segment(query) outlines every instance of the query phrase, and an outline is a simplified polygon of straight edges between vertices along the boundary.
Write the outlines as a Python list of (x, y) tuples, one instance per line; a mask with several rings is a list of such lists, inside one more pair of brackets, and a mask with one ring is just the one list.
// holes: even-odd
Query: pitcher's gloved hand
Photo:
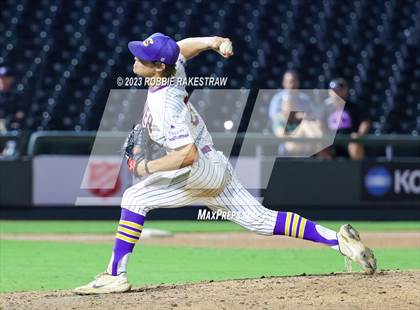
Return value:
[(146, 174), (150, 174), (147, 168), (147, 163), (148, 161), (162, 157), (167, 154), (164, 147), (159, 144), (155, 142), (151, 139), (147, 129), (143, 127), (138, 123), (131, 131), (126, 139), (123, 149), (125, 157), (127, 158), (127, 166), (130, 171), (134, 176), (139, 177), (137, 166), (144, 160), (144, 165)]

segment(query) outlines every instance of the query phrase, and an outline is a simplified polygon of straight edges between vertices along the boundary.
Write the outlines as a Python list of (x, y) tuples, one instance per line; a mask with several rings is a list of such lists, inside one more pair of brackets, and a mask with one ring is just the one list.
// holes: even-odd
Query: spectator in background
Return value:
[(14, 78), (10, 68), (0, 65), (0, 132), (4, 132), (8, 130), (16, 130), (21, 129), (23, 121), (25, 117), (24, 109), (19, 104), (17, 96), (13, 89)]
[[(361, 112), (356, 104), (348, 100), (348, 94), (349, 88), (347, 82), (342, 78), (338, 78), (331, 81), (329, 85), (329, 98), (325, 99), (324, 121), (329, 130), (335, 130), (337, 127), (337, 134), (347, 134), (354, 138), (362, 136), (369, 132), (371, 124), (369, 119)], [(346, 157), (356, 160), (360, 160), (364, 158), (364, 146), (358, 143), (349, 143), (347, 147), (335, 146), (329, 149), (331, 157)], [(345, 104), (343, 112), (340, 114), (338, 109), (342, 104), (342, 100), (344, 100)]]
[(17, 144), (15, 140), (10, 140), (6, 142), (2, 152), (0, 154), (0, 159), (12, 159), (17, 155), (16, 150)]
[(310, 106), (310, 98), (305, 94), (298, 91), (299, 87), (299, 78), (298, 73), (294, 70), (287, 70), (284, 74), (282, 83), (283, 89), (271, 98), (269, 109), (269, 114), (272, 124), (273, 133), (279, 137), (283, 137), (288, 132), (292, 131), (297, 127), (304, 116), (304, 113), (300, 112), (290, 113), (290, 111), (304, 111), (306, 106)]
[[(322, 127), (320, 122), (314, 119), (315, 114), (311, 105), (311, 97), (299, 90), (299, 78), (297, 72), (293, 70), (287, 70), (283, 77), (283, 89), (272, 98), (269, 109), (269, 114), (272, 124), (273, 133), (278, 137), (303, 138), (320, 138), (322, 135)], [(278, 151), (280, 155), (292, 155), (312, 153), (312, 149), (317, 148), (315, 144), (304, 142), (305, 143), (289, 141), (279, 145)], [(304, 111), (310, 111), (308, 115)]]

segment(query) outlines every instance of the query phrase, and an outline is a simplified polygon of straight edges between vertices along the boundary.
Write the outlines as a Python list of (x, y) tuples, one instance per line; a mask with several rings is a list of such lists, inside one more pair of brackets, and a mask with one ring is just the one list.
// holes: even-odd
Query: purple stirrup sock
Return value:
[(139, 240), (144, 223), (145, 217), (139, 214), (133, 212), (123, 208), (121, 210), (121, 215), (115, 241), (113, 253), (107, 271), (110, 274), (114, 276), (126, 271), (129, 254), (132, 253), (135, 243)]
[(276, 222), (273, 233), (275, 235), (282, 235), (294, 237), (312, 241), (325, 244), (331, 247), (337, 248), (338, 242), (335, 232), (327, 228), (317, 224), (295, 213), (291, 212), (278, 212)]

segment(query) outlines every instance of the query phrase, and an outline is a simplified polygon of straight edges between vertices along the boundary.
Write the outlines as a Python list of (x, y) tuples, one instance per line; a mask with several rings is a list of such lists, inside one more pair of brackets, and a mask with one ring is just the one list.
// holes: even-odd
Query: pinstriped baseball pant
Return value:
[(213, 211), (222, 210), (231, 215), (231, 220), (249, 230), (264, 235), (272, 235), (276, 222), (277, 212), (266, 208), (258, 201), (242, 186), (233, 173), (233, 168), (223, 154), (214, 150), (206, 154), (200, 153), (199, 160), (191, 166), (190, 171), (170, 179), (161, 177), (161, 173), (154, 174), (127, 189), (122, 198), (121, 207), (144, 216), (151, 210), (158, 208), (174, 208), (197, 203), (205, 204)]

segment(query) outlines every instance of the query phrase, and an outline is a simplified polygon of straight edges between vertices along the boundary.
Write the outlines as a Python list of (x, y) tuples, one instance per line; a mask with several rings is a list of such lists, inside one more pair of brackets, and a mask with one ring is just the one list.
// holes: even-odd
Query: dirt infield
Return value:
[[(342, 273), (316, 276), (278, 277), (259, 279), (235, 280), (178, 285), (165, 285), (137, 287), (130, 293), (92, 296), (78, 296), (69, 291), (0, 293), (0, 309), (110, 309), (114, 308), (129, 309), (334, 309), (420, 309), (420, 271), (416, 271), (383, 271), (371, 276), (358, 273)], [(169, 246), (219, 247), (230, 248), (303, 248), (321, 247), (314, 243), (287, 237), (278, 237), (272, 238), (247, 232), (237, 233), (178, 233), (171, 236), (156, 238), (142, 238), (141, 243), (146, 244)], [(420, 232), (362, 232), (363, 239), (367, 245), (376, 248), (420, 248)], [(0, 234), (0, 239), (13, 240), (39, 240), (57, 242), (112, 243), (114, 234)]]
[[(229, 233), (178, 233), (167, 237), (145, 238), (142, 235), (141, 244), (176, 246), (212, 247), (231, 248), (314, 248), (323, 246), (315, 243), (303, 240), (281, 236), (271, 237), (257, 235), (249, 232)], [(361, 236), (366, 245), (375, 248), (420, 248), (420, 232), (362, 232)], [(0, 234), (0, 239), (7, 240), (56, 241), (65, 242), (104, 243), (109, 243), (114, 241), (114, 234), (8, 234)]]
[(0, 309), (151, 309), (420, 309), (420, 271), (383, 271), (372, 276), (357, 273), (347, 274), (337, 274), (314, 276), (278, 277), (259, 279), (235, 280), (216, 282), (203, 282), (195, 284), (137, 287), (130, 293), (89, 296), (78, 296), (68, 291), (0, 293)]

